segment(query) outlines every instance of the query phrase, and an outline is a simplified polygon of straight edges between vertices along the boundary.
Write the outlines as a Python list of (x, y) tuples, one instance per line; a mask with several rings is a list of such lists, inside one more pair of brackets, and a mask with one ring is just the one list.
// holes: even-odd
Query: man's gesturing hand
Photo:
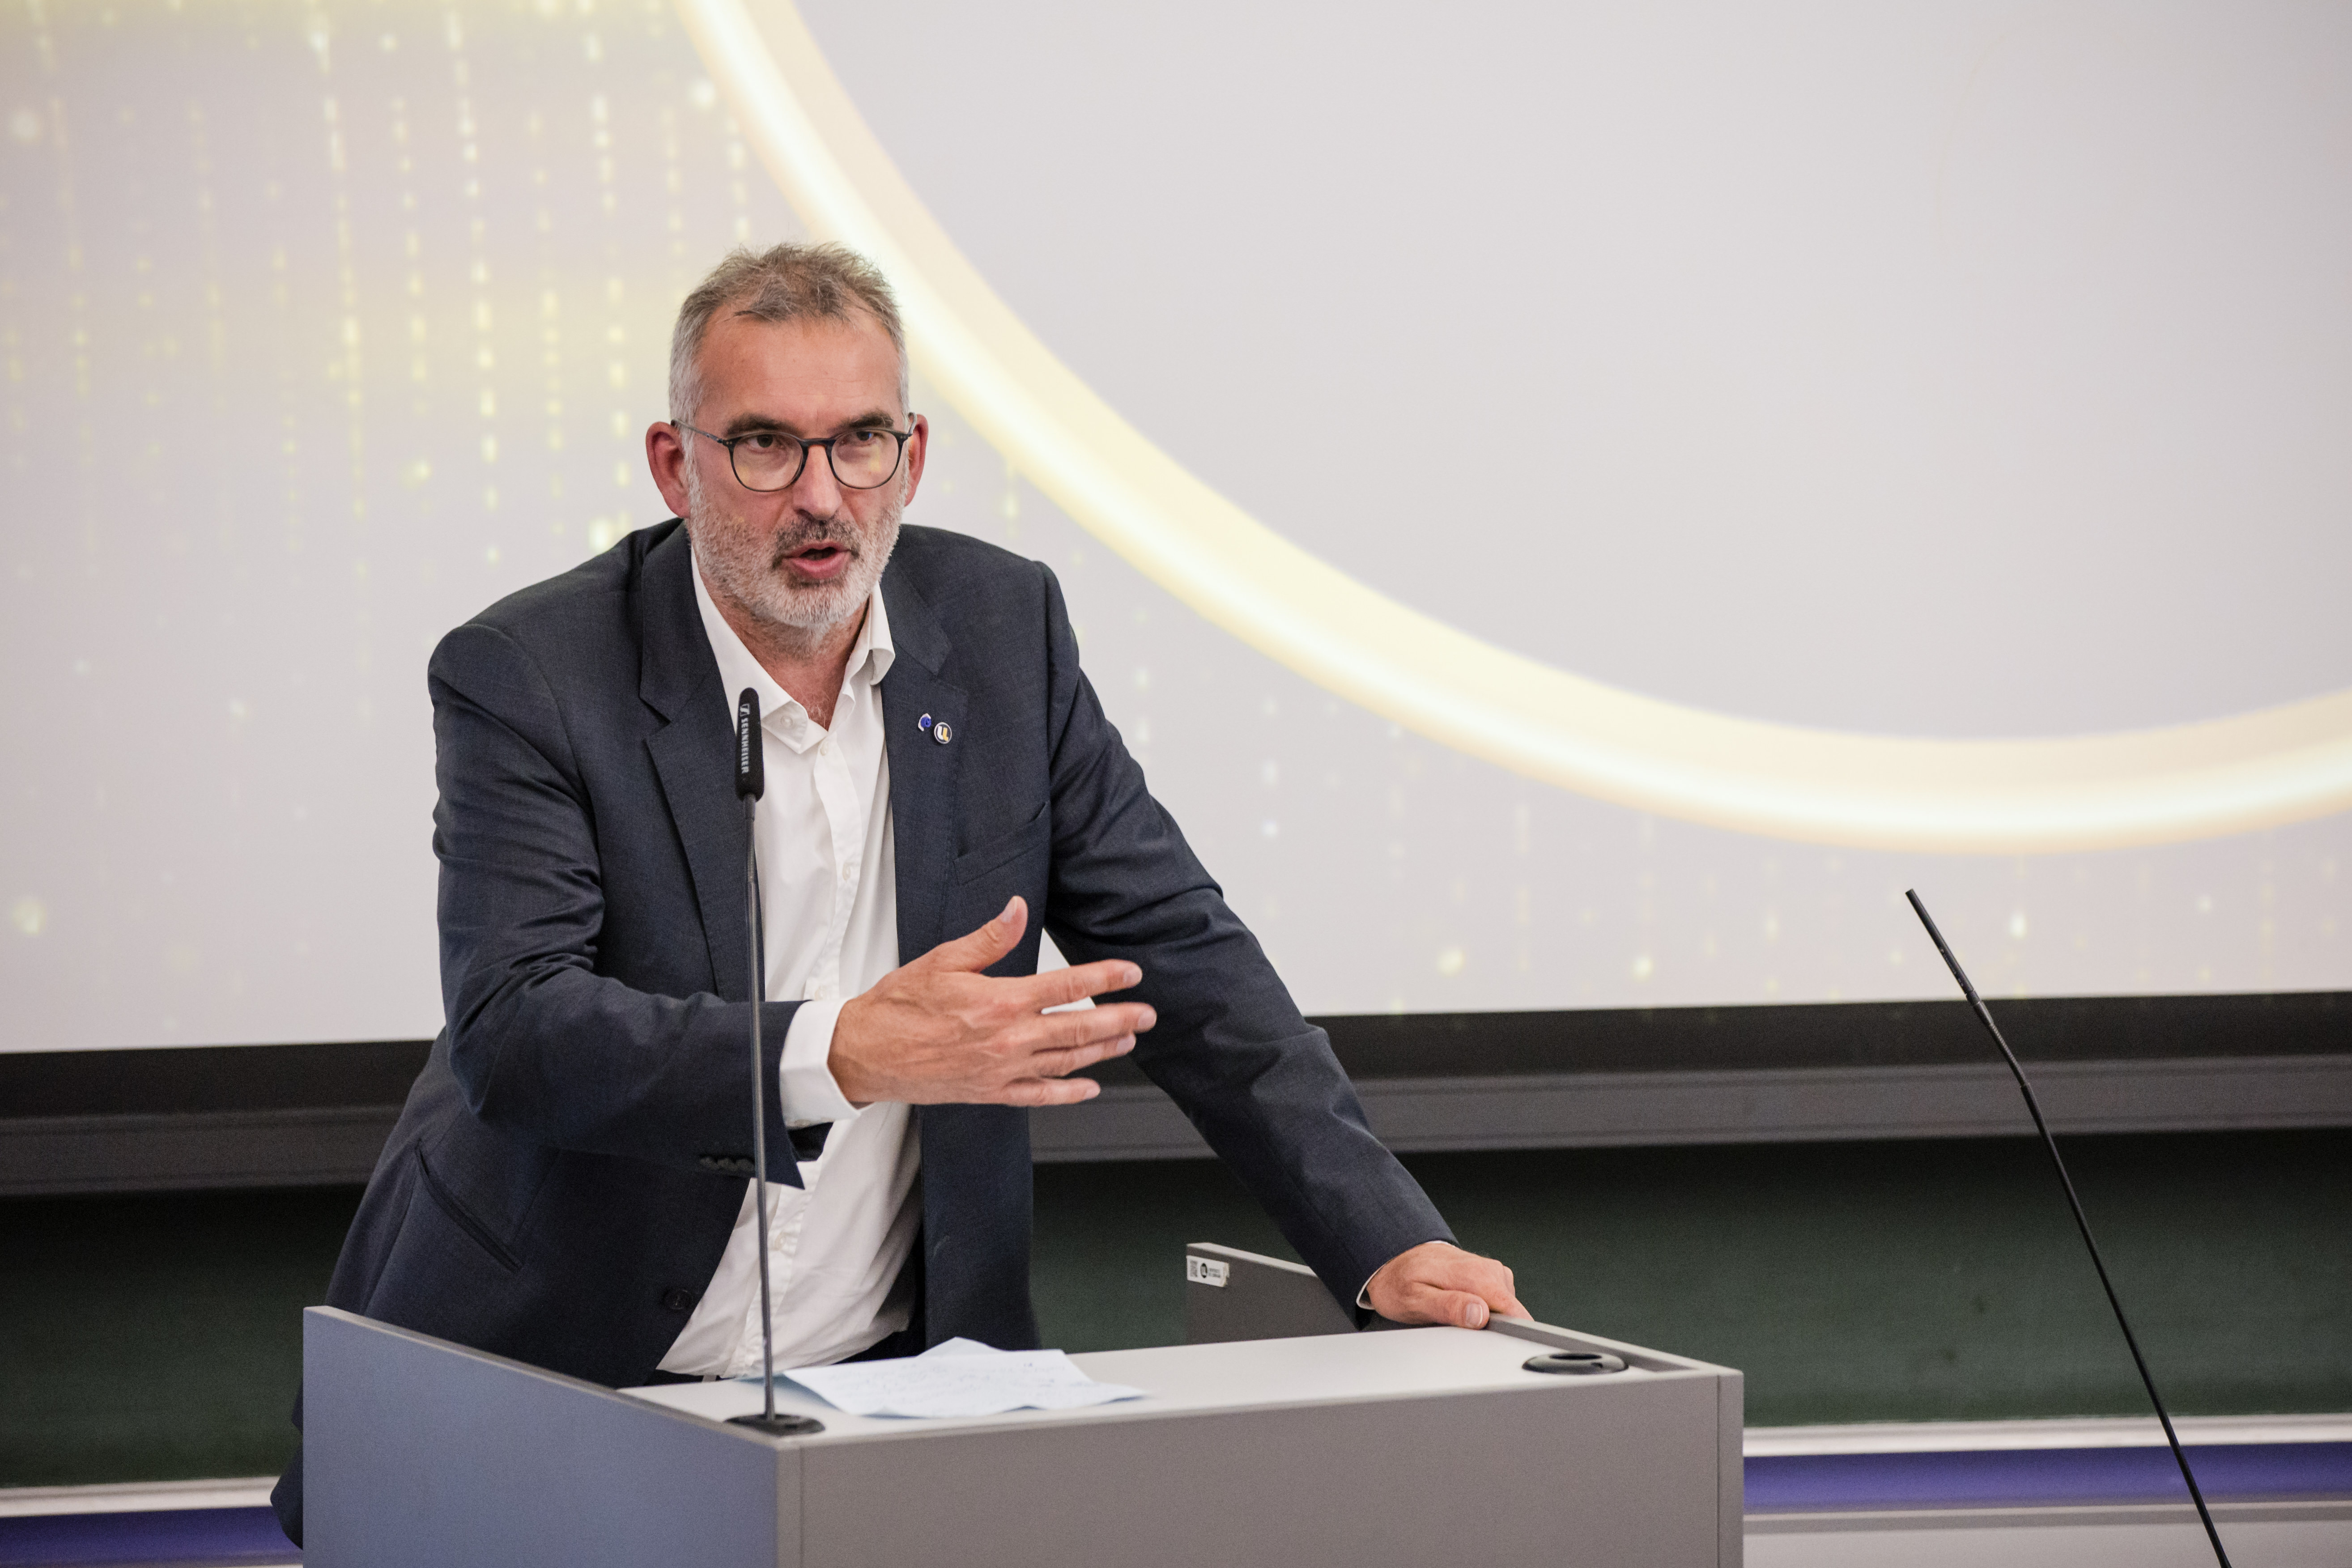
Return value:
[(1147, 1004), (1111, 1004), (1047, 1016), (1043, 1010), (1139, 984), (1142, 972), (1131, 962), (1104, 961), (1034, 976), (995, 978), (980, 973), (1015, 947), (1026, 925), (1025, 903), (1015, 896), (997, 917), (967, 936), (948, 942), (892, 972), (866, 993), (842, 1005), (827, 1063), (838, 1088), (852, 1103), (995, 1103), (1027, 1106), (1076, 1103), (1098, 1093), (1098, 1084), (1065, 1075), (1134, 1048), (1136, 1035), (1153, 1026), (1156, 1016)]
[(1371, 1306), (1382, 1317), (1397, 1322), (1446, 1324), (1469, 1329), (1484, 1329), (1492, 1310), (1524, 1319), (1529, 1315), (1515, 1296), (1513, 1272), (1499, 1261), (1466, 1252), (1443, 1241), (1431, 1241), (1397, 1255), (1373, 1275), (1365, 1290)]

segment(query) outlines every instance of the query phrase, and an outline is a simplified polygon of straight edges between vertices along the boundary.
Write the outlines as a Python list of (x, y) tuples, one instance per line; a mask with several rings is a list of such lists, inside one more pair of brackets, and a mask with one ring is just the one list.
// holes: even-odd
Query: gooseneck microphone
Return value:
[(1987, 1007), (1916, 893), (1907, 889), (1906, 895), (1972, 1008), (1998, 1047), (2017, 1083), (2032, 1121), (2052, 1160), (2103, 1288), (2221, 1568), (2231, 1568), (2211, 1515), (2110, 1279), (2074, 1185), (2022, 1067), (1997, 1026)]
[[(757, 803), (764, 792), (764, 755), (761, 737), (761, 722), (757, 692), (747, 687), (740, 694), (737, 710), (735, 791), (746, 804), (747, 822), (754, 820)], [(756, 873), (756, 853), (751, 861)]]
[(763, 1362), (763, 1408), (761, 1414), (740, 1415), (730, 1420), (776, 1436), (803, 1435), (823, 1431), (822, 1423), (809, 1416), (777, 1413), (775, 1405), (769, 1217), (764, 1129), (764, 1077), (761, 1045), (761, 1016), (764, 1002), (765, 967), (757, 853), (757, 804), (764, 791), (764, 763), (758, 695), (748, 687), (740, 695), (737, 711), (735, 790), (743, 803), (747, 839), (746, 889), (751, 979), (749, 1036), (752, 1089), (753, 1183), (758, 1226), (759, 1273)]

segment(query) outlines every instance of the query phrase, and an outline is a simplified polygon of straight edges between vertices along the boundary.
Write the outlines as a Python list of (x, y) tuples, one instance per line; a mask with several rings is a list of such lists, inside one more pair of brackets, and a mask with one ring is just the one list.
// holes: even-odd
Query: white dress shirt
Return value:
[[(803, 999), (784, 1042), (779, 1084), (783, 1117), (791, 1126), (833, 1123), (822, 1157), (799, 1164), (803, 1188), (770, 1184), (769, 1248), (777, 1369), (841, 1361), (906, 1326), (913, 1303), (891, 1298), (919, 1227), (919, 1142), (909, 1135), (909, 1107), (886, 1101), (857, 1110), (844, 1099), (826, 1065), (841, 1002), (861, 993), (898, 965), (894, 848), (880, 684), (896, 656), (879, 589), (870, 595), (862, 629), (851, 651), (830, 730), (817, 726), (751, 654), (714, 605), (698, 568), (693, 586), (730, 714), (746, 686), (760, 694), (765, 784), (755, 827), (770, 999)], [(726, 1376), (757, 1373), (761, 1364), (759, 1242), (754, 1192), (748, 1183), (743, 1205), (714, 1277), (660, 1366), (668, 1373)]]

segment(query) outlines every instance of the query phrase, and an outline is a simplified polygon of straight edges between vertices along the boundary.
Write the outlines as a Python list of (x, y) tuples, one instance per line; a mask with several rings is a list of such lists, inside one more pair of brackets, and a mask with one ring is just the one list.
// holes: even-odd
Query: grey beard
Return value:
[[(894, 499), (878, 519), (870, 539), (853, 525), (814, 530), (800, 526), (787, 527), (765, 542), (750, 540), (714, 517), (690, 467), (686, 477), (689, 506), (686, 521), (698, 563), (711, 585), (761, 624), (806, 635), (828, 632), (860, 614), (882, 575), (897, 542), (903, 503)], [(784, 557), (821, 537), (852, 552), (851, 563), (839, 582), (810, 587), (792, 587), (782, 575)]]

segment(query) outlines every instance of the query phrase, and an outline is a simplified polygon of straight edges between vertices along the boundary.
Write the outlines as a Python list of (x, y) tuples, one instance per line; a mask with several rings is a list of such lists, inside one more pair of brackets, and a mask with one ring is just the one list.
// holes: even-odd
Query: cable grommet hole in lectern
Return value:
[(1524, 1369), (1535, 1373), (1560, 1375), (1586, 1375), (1622, 1372), (1628, 1364), (1620, 1357), (1607, 1352), (1555, 1352), (1529, 1357), (1523, 1364)]
[(814, 1417), (780, 1412), (772, 1415), (755, 1413), (726, 1418), (729, 1424), (744, 1426), (772, 1436), (808, 1436), (824, 1432), (825, 1428), (821, 1421)]

